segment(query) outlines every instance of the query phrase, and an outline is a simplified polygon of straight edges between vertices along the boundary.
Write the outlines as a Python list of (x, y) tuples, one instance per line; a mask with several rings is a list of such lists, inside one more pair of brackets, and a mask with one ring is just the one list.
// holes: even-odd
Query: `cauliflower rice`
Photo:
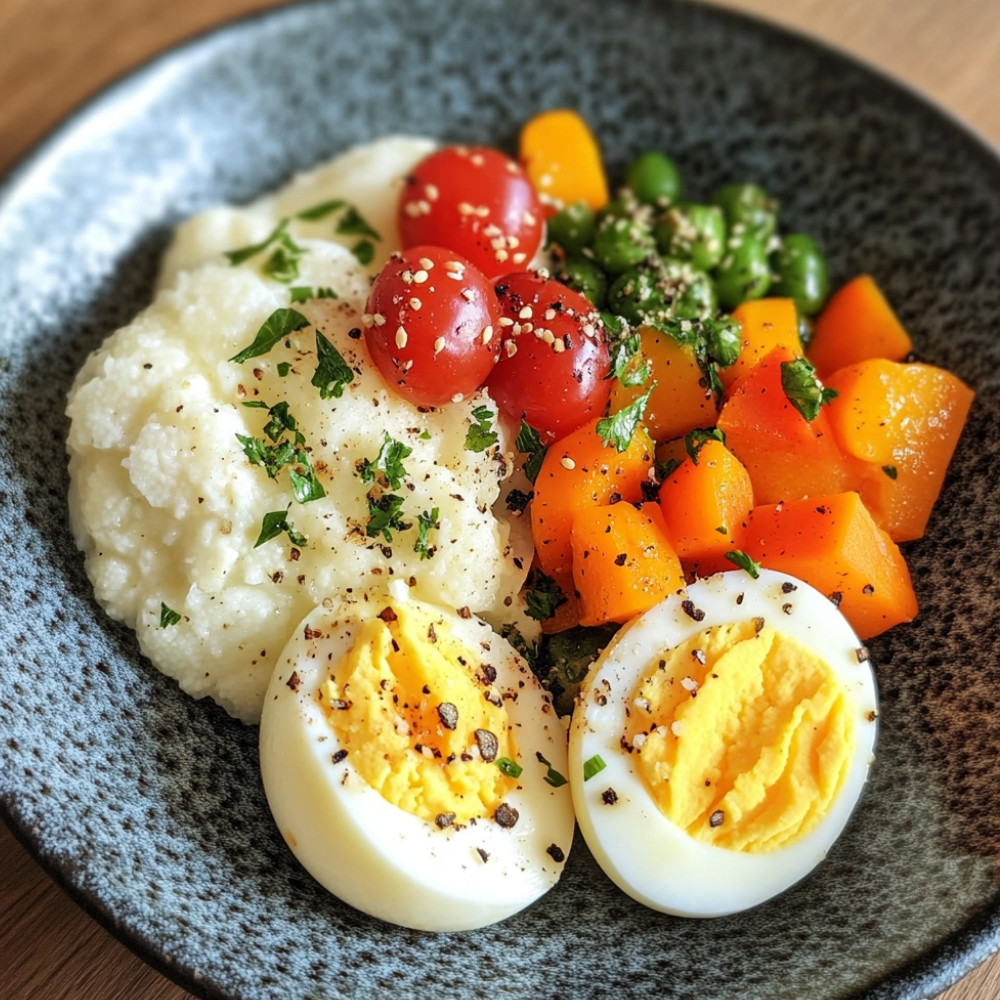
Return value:
[[(495, 406), (484, 391), (442, 408), (417, 408), (390, 391), (370, 362), (359, 329), (371, 278), (396, 244), (393, 185), (431, 146), (424, 140), (390, 138), (350, 152), (246, 209), (214, 208), (182, 225), (165, 258), (155, 301), (89, 358), (74, 383), (68, 402), (71, 522), (98, 600), (111, 616), (132, 626), (148, 659), (194, 697), (209, 696), (245, 722), (257, 722), (273, 664), (299, 621), (324, 600), (381, 600), (392, 580), (404, 579), (419, 599), (527, 628), (518, 595), (531, 559), (530, 533), (505, 511), (500, 486), (513, 470), (511, 430), (497, 421)], [(276, 311), (289, 308), (291, 284), (263, 274), (264, 252), (233, 266), (221, 252), (265, 240), (282, 220), (337, 197), (355, 207), (380, 236), (365, 264), (352, 251), (357, 236), (336, 233), (331, 218), (291, 220), (286, 227), (299, 252), (293, 286), (322, 293), (291, 304), (308, 322), (263, 355), (240, 363), (232, 361)], [(301, 436), (325, 496), (300, 504), (292, 494), (287, 467), (272, 477), (252, 463), (239, 437), (268, 442), (265, 425), (282, 402)], [(387, 437), (413, 450), (404, 460), (405, 476), (393, 493), (402, 496), (401, 527), (368, 537), (372, 498), (391, 491), (388, 484), (362, 480), (360, 469), (375, 460)], [(324, 399), (311, 381), (317, 365), (317, 330), (335, 347), (354, 374), (341, 396)], [(485, 405), (497, 441), (480, 451), (468, 450), (465, 437)], [(257, 545), (266, 516), (285, 512), (285, 530)], [(418, 514), (434, 524), (421, 535)], [(433, 554), (421, 556), (421, 539)]]

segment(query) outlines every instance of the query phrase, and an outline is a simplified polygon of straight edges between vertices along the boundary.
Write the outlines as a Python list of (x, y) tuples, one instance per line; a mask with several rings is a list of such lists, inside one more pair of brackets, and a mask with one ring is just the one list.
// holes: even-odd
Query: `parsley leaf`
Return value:
[[(237, 438), (247, 458), (252, 464), (263, 467), (269, 478), (276, 478), (282, 468), (288, 467), (293, 494), (300, 504), (324, 497), (325, 492), (312, 467), (304, 436), (298, 429), (296, 419), (290, 414), (288, 401), (282, 401), (268, 409), (269, 418), (263, 429), (271, 444), (263, 439), (236, 433)], [(261, 406), (257, 400), (245, 405)], [(286, 435), (292, 434), (291, 441)]]
[(418, 538), (414, 544), (414, 551), (423, 559), (430, 559), (434, 554), (437, 548), (428, 543), (429, 530), (438, 528), (439, 509), (435, 507), (428, 511), (424, 511), (417, 515)]
[(338, 398), (342, 396), (345, 387), (353, 382), (354, 373), (341, 354), (318, 329), (316, 335), (317, 367), (310, 383), (319, 389), (320, 399)]
[(534, 483), (537, 477), (548, 448), (542, 442), (538, 431), (532, 427), (522, 418), (520, 428), (515, 441), (516, 448), (527, 456), (523, 468), (524, 474), (529, 481)]
[(623, 386), (628, 387), (643, 385), (648, 381), (652, 370), (651, 362), (641, 353), (641, 338), (639, 333), (634, 333), (616, 341), (611, 348), (611, 370), (607, 378), (616, 377)]
[(892, 480), (896, 480), (898, 475), (897, 467), (893, 465), (886, 465), (881, 467), (884, 474)]
[(379, 233), (368, 223), (355, 206), (347, 205), (336, 227), (336, 233), (343, 235), (354, 235), (366, 237), (375, 240), (381, 239)]
[(278, 239), (278, 244), (262, 267), (262, 272), (267, 276), (283, 284), (290, 284), (299, 277), (299, 261), (305, 252), (303, 248), (294, 242), (287, 232), (283, 232)]
[(553, 787), (560, 787), (568, 783), (565, 776), (553, 768), (551, 764), (541, 753), (536, 751), (536, 759), (547, 767), (547, 773), (544, 780)]
[(373, 483), (380, 474), (391, 489), (399, 489), (403, 478), (407, 473), (401, 461), (412, 453), (412, 449), (385, 433), (383, 442), (374, 462), (364, 458), (358, 471), (363, 483)]
[(761, 564), (752, 559), (748, 554), (741, 550), (732, 550), (725, 553), (725, 558), (739, 568), (744, 570), (752, 579), (757, 579), (761, 568)]
[(179, 623), (182, 618), (181, 614), (170, 608), (165, 603), (161, 602), (159, 625), (160, 628), (165, 628), (173, 626)]
[(274, 230), (263, 240), (258, 243), (225, 252), (224, 255), (231, 265), (238, 265), (261, 253), (283, 237), (287, 235), (286, 231), (289, 220), (287, 218), (280, 221)]
[(369, 239), (363, 239), (354, 244), (351, 248), (351, 251), (360, 264), (367, 265), (371, 263), (374, 258), (375, 250), (374, 244)]
[(342, 199), (338, 198), (322, 202), (296, 213), (296, 218), (305, 221), (318, 221), (344, 208), (347, 203)]
[(392, 530), (405, 530), (409, 525), (403, 522), (400, 513), (404, 498), (390, 493), (377, 498), (369, 494), (368, 498), (369, 520), (366, 526), (366, 536), (375, 537), (381, 534), (387, 543), (392, 541)]
[(272, 313), (258, 331), (254, 340), (251, 344), (229, 359), (231, 362), (240, 363), (267, 353), (278, 343), (287, 336), (309, 325), (308, 319), (296, 310), (289, 308), (279, 308)]
[(306, 538), (296, 531), (287, 520), (288, 507), (283, 511), (276, 511), (265, 513), (262, 522), (262, 527), (254, 548), (258, 547), (279, 536), (283, 533), (287, 533), (291, 542), (297, 546), (306, 545)]
[(339, 299), (339, 296), (334, 289), (328, 286), (293, 286), (290, 290), (292, 303), (300, 303), (308, 301), (312, 299)]
[(742, 346), (742, 328), (739, 322), (731, 317), (722, 317), (701, 320), (701, 330), (709, 357), (725, 368), (730, 366), (738, 359)]
[(793, 361), (781, 362), (781, 380), (782, 388), (789, 401), (807, 421), (812, 421), (818, 416), (821, 406), (828, 403), (838, 395), (836, 390), (825, 388), (816, 375), (816, 368), (806, 358), (798, 358)]
[(532, 588), (525, 590), (526, 612), (529, 616), (539, 621), (553, 617), (557, 608), (565, 599), (554, 579), (537, 569), (533, 575)]
[(474, 452), (482, 452), (498, 441), (498, 435), (492, 426), (492, 421), (495, 415), (486, 405), (479, 405), (473, 409), (472, 416), (473, 422), (467, 432), (465, 442), (465, 449)]
[(621, 410), (598, 421), (596, 429), (605, 445), (612, 444), (618, 452), (624, 452), (628, 448), (633, 436), (639, 425), (647, 407), (651, 394), (658, 383), (654, 382), (647, 391)]
[(694, 464), (698, 465), (698, 457), (701, 449), (710, 439), (725, 443), (725, 436), (723, 431), (716, 427), (695, 429), (686, 434), (684, 440), (686, 451)]

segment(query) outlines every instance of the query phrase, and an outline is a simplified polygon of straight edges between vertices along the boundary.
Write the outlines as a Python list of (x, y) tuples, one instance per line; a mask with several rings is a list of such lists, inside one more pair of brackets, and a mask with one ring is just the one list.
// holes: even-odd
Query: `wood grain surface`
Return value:
[[(0, 176), (52, 127), (105, 84), (173, 44), (239, 15), (276, 5), (261, 0), (1, 0), (0, 11)], [(995, 147), (1000, 147), (1000, 1), (987, 0), (733, 0), (727, 5), (785, 24), (847, 51), (903, 81), (968, 124)], [(12, 1000), (185, 1000), (191, 995), (143, 963), (86, 914), (39, 867), (6, 829), (0, 824), (0, 996)], [(997, 1000), (1000, 996), (1000, 954), (942, 994), (938, 1000)]]

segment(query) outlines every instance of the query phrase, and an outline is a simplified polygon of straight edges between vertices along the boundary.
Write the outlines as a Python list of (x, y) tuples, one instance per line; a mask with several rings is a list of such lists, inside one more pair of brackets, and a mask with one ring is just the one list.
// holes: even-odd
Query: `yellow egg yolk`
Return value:
[(516, 761), (517, 751), (512, 724), (502, 698), (493, 685), (496, 673), (484, 658), (487, 648), (475, 652), (452, 634), (445, 620), (413, 605), (390, 605), (377, 617), (360, 625), (353, 647), (335, 666), (320, 692), (327, 718), (355, 770), (389, 802), (410, 813), (443, 827), (477, 818), (494, 817), (505, 796), (517, 783), (501, 769), (506, 761)]
[(638, 685), (629, 706), (624, 745), (638, 755), (638, 771), (664, 815), (696, 839), (738, 852), (761, 853), (780, 848), (807, 834), (821, 820), (836, 797), (847, 772), (856, 737), (847, 693), (829, 665), (813, 650), (757, 620), (708, 628), (653, 662)]

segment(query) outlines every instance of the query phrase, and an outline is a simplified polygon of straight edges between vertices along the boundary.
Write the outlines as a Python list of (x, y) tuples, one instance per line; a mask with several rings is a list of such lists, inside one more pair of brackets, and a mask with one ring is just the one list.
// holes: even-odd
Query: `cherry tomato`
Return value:
[(399, 394), (419, 405), (441, 405), (477, 390), (494, 367), (500, 348), (498, 303), (491, 282), (473, 264), (449, 249), (423, 245), (393, 254), (372, 283), (363, 319), (364, 335), (370, 353), (381, 375)]
[(502, 313), (498, 324), (504, 340), (499, 361), (486, 383), (497, 404), (515, 420), (522, 417), (548, 441), (561, 437), (604, 412), (611, 392), (610, 357), (600, 316), (583, 296), (557, 281), (533, 272), (514, 272), (503, 277), (494, 284)]
[(404, 247), (427, 244), (449, 247), (462, 254), (491, 278), (529, 265), (541, 243), (543, 232), (543, 210), (535, 189), (520, 165), (499, 151), (486, 147), (446, 147), (431, 154), (417, 165), (406, 179), (398, 205), (398, 225)]

